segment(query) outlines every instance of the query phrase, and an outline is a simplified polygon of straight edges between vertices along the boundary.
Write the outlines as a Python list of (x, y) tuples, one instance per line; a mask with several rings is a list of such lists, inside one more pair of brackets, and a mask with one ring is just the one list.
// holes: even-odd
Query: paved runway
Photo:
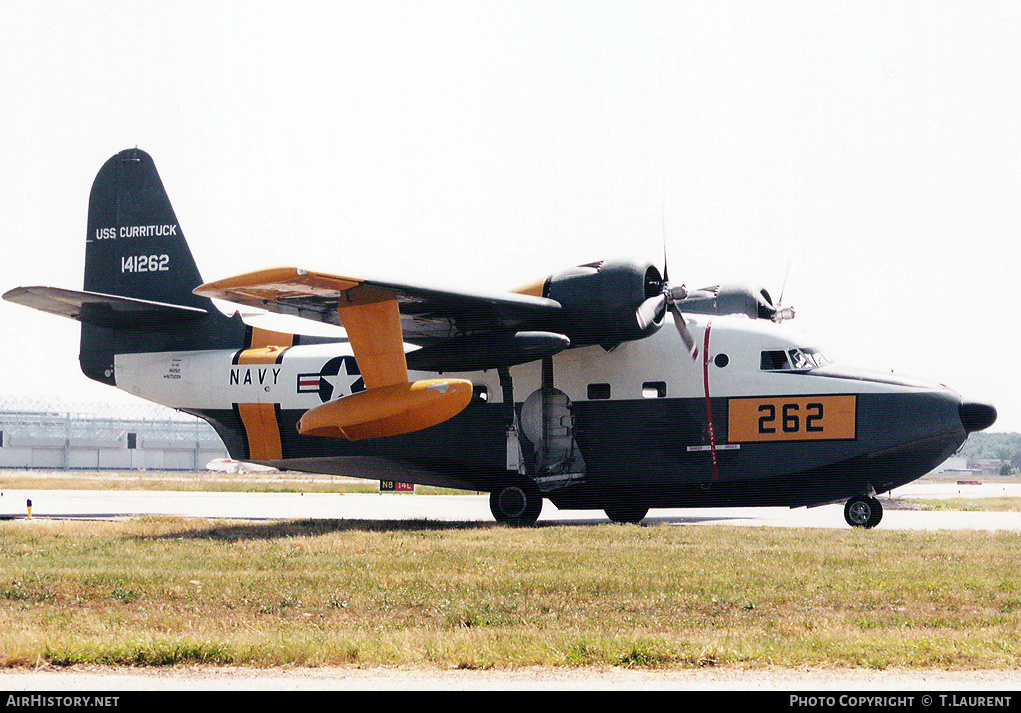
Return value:
[[(32, 518), (101, 518), (112, 519), (152, 514), (224, 519), (261, 520), (304, 519), (423, 520), (454, 522), (493, 522), (486, 495), (345, 494), (187, 493), (139, 491), (100, 491), (10, 490), (0, 493), (0, 517), (27, 517), (27, 500), (32, 500)], [(1021, 497), (1021, 485), (996, 485), (914, 484), (895, 490), (893, 503), (882, 495), (885, 511), (880, 528), (901, 530), (954, 529), (1021, 531), (1021, 513), (944, 511), (930, 512), (896, 509), (895, 501), (921, 497)], [(747, 508), (653, 509), (645, 520), (647, 524), (697, 525), (714, 524), (752, 526), (847, 528), (840, 504), (811, 508)], [(546, 501), (539, 522), (561, 522), (567, 524), (604, 524), (609, 521), (601, 511), (561, 511)]]

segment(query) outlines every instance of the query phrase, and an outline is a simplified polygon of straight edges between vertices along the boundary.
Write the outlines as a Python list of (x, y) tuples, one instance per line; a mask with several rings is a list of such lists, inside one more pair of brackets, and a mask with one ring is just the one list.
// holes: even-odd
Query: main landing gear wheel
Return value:
[(512, 483), (490, 493), (490, 507), (493, 515), (498, 522), (515, 526), (530, 525), (535, 523), (543, 507), (543, 497), (534, 482), (522, 480)]
[(626, 524), (635, 524), (639, 523), (644, 519), (648, 512), (649, 508), (636, 506), (619, 506), (608, 507), (604, 511), (609, 519), (615, 523)]
[(847, 501), (844, 510), (845, 519), (850, 526), (869, 529), (878, 525), (882, 518), (883, 510), (881, 503), (874, 497), (857, 496)]

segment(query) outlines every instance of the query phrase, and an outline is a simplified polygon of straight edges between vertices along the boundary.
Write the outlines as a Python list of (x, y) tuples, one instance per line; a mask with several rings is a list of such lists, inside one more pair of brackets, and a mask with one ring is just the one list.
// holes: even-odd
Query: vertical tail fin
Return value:
[(207, 308), (210, 302), (192, 293), (202, 280), (152, 158), (137, 148), (123, 151), (109, 159), (97, 174), (90, 194), (86, 248), (84, 290), (193, 307)]
[(131, 328), (99, 326), (83, 322), (80, 357), (83, 372), (89, 377), (113, 385), (113, 354), (210, 348), (229, 348), (243, 343), (245, 326), (237, 319), (230, 319), (221, 314), (208, 298), (197, 296), (191, 291), (203, 282), (182, 230), (152, 159), (147, 153), (136, 148), (119, 152), (105, 163), (95, 178), (90, 195), (86, 244), (84, 291), (203, 309), (208, 315), (185, 326), (161, 320)]

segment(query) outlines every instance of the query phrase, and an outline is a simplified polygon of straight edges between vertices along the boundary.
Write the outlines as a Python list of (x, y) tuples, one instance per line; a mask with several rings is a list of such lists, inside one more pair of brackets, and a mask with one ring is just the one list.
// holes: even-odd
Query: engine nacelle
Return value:
[(793, 310), (780, 308), (774, 304), (768, 291), (761, 286), (742, 284), (724, 284), (690, 291), (685, 299), (679, 301), (678, 305), (682, 312), (723, 315), (732, 314), (743, 314), (753, 319), (771, 319), (775, 321), (793, 318)]
[(551, 275), (544, 283), (542, 296), (558, 301), (564, 308), (564, 320), (560, 331), (569, 338), (572, 346), (600, 344), (609, 348), (624, 341), (640, 339), (655, 333), (662, 325), (662, 318), (642, 328), (636, 316), (637, 309), (647, 299), (661, 293), (662, 277), (658, 269), (649, 262), (624, 259), (579, 266)]
[[(658, 268), (651, 263), (639, 260), (619, 259), (578, 266), (552, 275), (541, 282), (521, 288), (517, 292), (545, 297), (559, 302), (563, 308), (563, 315), (555, 330), (569, 338), (571, 347), (599, 344), (610, 349), (621, 342), (645, 338), (655, 333), (662, 326), (666, 310), (652, 322), (643, 326), (637, 316), (637, 309), (648, 299), (663, 294), (664, 280)], [(794, 310), (776, 305), (765, 288), (747, 284), (725, 284), (688, 291), (686, 297), (675, 296), (675, 304), (681, 312), (721, 315), (744, 314), (753, 319), (770, 319), (777, 322), (793, 318)]]

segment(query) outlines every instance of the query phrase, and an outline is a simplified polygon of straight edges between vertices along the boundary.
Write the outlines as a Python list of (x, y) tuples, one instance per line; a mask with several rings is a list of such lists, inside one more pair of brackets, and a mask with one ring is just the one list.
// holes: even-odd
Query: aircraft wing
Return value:
[(195, 289), (197, 294), (283, 314), (295, 316), (344, 327), (338, 308), (356, 307), (396, 300), (399, 311), (399, 319), (404, 341), (422, 346), (441, 345), (458, 338), (512, 333), (522, 330), (559, 332), (556, 326), (562, 315), (561, 303), (545, 298), (508, 292), (495, 294), (449, 290), (314, 272), (292, 267), (282, 267), (253, 272), (208, 283)]

